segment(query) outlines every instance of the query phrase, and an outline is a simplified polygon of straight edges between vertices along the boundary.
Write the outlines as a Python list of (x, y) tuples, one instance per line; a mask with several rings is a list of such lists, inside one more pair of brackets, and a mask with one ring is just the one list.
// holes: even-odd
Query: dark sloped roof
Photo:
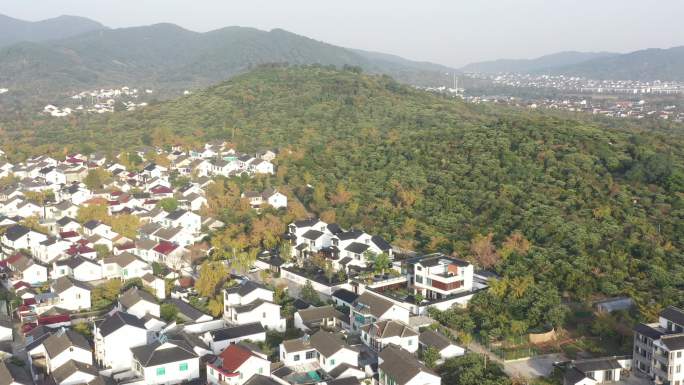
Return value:
[(334, 318), (338, 317), (341, 313), (335, 309), (332, 305), (327, 305), (329, 306), (315, 307), (300, 310), (297, 312), (300, 316), (303, 322), (312, 322), (321, 320), (325, 318)]
[(331, 333), (320, 330), (314, 334), (310, 338), (311, 344), (318, 352), (327, 357), (330, 357), (338, 351), (347, 346), (342, 340), (342, 339)]
[(391, 245), (383, 238), (379, 236), (371, 236), (371, 241), (380, 249), (384, 251), (390, 250), (391, 249)]
[[(331, 377), (336, 378), (343, 374), (346, 370), (351, 369), (355, 369), (359, 370), (358, 368), (347, 363), (342, 363), (336, 367), (328, 373)], [(356, 380), (357, 380), (356, 384), (359, 381), (354, 377), (350, 377)], [(327, 382), (328, 385), (331, 382)]]
[(313, 230), (313, 229), (305, 232), (302, 236), (304, 238), (311, 240), (315, 240), (319, 238), (323, 235), (323, 232), (317, 230)]
[(332, 295), (333, 297), (338, 298), (343, 301), (350, 304), (354, 303), (354, 302), (358, 297), (359, 299), (359, 295), (353, 292), (346, 289), (338, 289), (340, 290), (335, 290), (335, 291)]
[(680, 334), (676, 335), (666, 336), (661, 337), (661, 342), (671, 351), (680, 350), (684, 350), (684, 334)]
[(235, 339), (265, 332), (265, 330), (259, 321), (254, 323), (251, 323), (237, 326), (220, 329), (209, 332), (214, 341), (221, 341)]
[(193, 321), (197, 320), (203, 316), (208, 315), (195, 308), (186, 302), (180, 299), (176, 298), (168, 298), (165, 302), (170, 304), (176, 307), (180, 314)]
[(264, 286), (252, 281), (246, 280), (242, 284), (226, 289), (227, 294), (237, 294), (242, 297), (248, 294), (254, 290), (261, 288), (262, 289), (269, 290)]
[(616, 359), (608, 358), (604, 358), (602, 359), (594, 359), (579, 361), (573, 363), (576, 368), (582, 372), (585, 373), (596, 371), (608, 370), (615, 369), (621, 369), (621, 365), (618, 363)]
[(119, 301), (124, 308), (129, 309), (142, 300), (150, 303), (157, 304), (156, 298), (148, 292), (144, 290), (139, 289), (134, 286), (125, 292), (119, 299)]
[(30, 232), (31, 230), (28, 228), (24, 226), (20, 225), (14, 225), (7, 228), (4, 234), (7, 238), (7, 239), (11, 241), (15, 241), (19, 239)]
[(197, 354), (193, 351), (192, 347), (184, 341), (170, 340), (164, 343), (157, 341), (151, 344), (132, 348), (130, 349), (135, 359), (144, 367), (148, 367), (162, 365), (190, 359), (197, 358)]
[(263, 375), (257, 374), (253, 376), (248, 380), (248, 381), (243, 384), (246, 385), (280, 385), (282, 384), (278, 382), (269, 377)]
[(64, 351), (72, 347), (78, 347), (85, 350), (90, 351), (91, 347), (85, 337), (79, 333), (69, 330), (60, 330), (46, 339), (43, 344), (49, 357), (54, 358)]
[(52, 287), (53, 291), (59, 294), (67, 290), (72, 287), (77, 287), (89, 291), (91, 290), (91, 286), (84, 282), (78, 281), (67, 276), (62, 276), (56, 280), (52, 283)]
[(166, 217), (167, 219), (172, 220), (176, 220), (182, 217), (183, 215), (187, 213), (187, 210), (179, 209), (169, 213)]
[(348, 245), (345, 249), (347, 251), (357, 254), (363, 254), (369, 247), (369, 245), (363, 243), (357, 242), (352, 242), (352, 243)]
[(684, 326), (684, 310), (677, 308), (673, 306), (669, 306), (662, 311), (660, 315), (665, 318), (677, 324)]
[(112, 315), (105, 317), (105, 319), (99, 323), (98, 327), (102, 336), (105, 337), (110, 334), (114, 332), (127, 325), (142, 329), (146, 329), (144, 321), (130, 314), (123, 312), (117, 312)]
[(574, 385), (578, 383), (586, 378), (586, 375), (576, 368), (572, 368), (568, 369), (565, 373), (564, 378), (564, 384), (569, 385)]
[(366, 325), (363, 327), (367, 333), (368, 332), (380, 338), (401, 337), (411, 337), (418, 336), (418, 333), (416, 332), (403, 322), (392, 320), (383, 320), (370, 325)]
[(245, 313), (250, 312), (256, 309), (262, 305), (265, 304), (273, 304), (270, 302), (259, 299), (248, 304), (247, 305), (237, 306), (233, 308), (236, 313)]
[(22, 367), (16, 365), (9, 362), (0, 361), (0, 385), (20, 384), (27, 385), (34, 384), (27, 370)]
[(424, 331), (424, 332), (420, 334), (419, 339), (420, 343), (424, 344), (424, 345), (433, 347), (440, 351), (451, 345), (451, 343), (448, 338), (432, 330), (428, 329)]
[(660, 338), (663, 334), (666, 334), (664, 332), (645, 324), (640, 323), (635, 325), (634, 330), (634, 331), (647, 337), (651, 339), (656, 340)]
[(356, 239), (363, 235), (363, 231), (357, 230), (352, 229), (352, 230), (345, 232), (340, 232), (336, 234), (339, 239), (342, 240), (347, 240)]
[(326, 384), (329, 385), (358, 385), (360, 384), (359, 380), (355, 377), (345, 377), (347, 378), (336, 379), (331, 381), (327, 381)]
[(370, 291), (365, 291), (362, 295), (358, 297), (356, 301), (354, 302), (354, 306), (361, 304), (370, 307), (370, 313), (377, 318), (379, 318), (393, 306), (392, 302), (391, 302), (369, 292)]
[(399, 385), (403, 385), (407, 383), (421, 372), (424, 372), (436, 375), (422, 364), (412, 355), (408, 352), (393, 345), (389, 345), (382, 350), (379, 355), (383, 362), (379, 366), (380, 369), (394, 379)]
[(294, 223), (295, 226), (301, 228), (306, 227), (310, 227), (318, 223), (318, 219), (317, 219), (312, 218), (308, 219), (296, 221)]
[(54, 371), (53, 371), (52, 375), (56, 383), (59, 384), (66, 380), (70, 376), (77, 372), (87, 373), (93, 376), (97, 376), (98, 373), (95, 367), (79, 362), (72, 360), (65, 363)]

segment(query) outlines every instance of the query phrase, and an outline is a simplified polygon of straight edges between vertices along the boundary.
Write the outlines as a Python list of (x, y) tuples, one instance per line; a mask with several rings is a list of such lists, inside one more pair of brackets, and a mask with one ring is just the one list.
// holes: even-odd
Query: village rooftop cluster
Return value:
[[(433, 322), (426, 316), (428, 307), (465, 306), (475, 292), (485, 289), (487, 278), (476, 273), (470, 263), (441, 254), (395, 259), (395, 249), (381, 237), (314, 219), (297, 220), (284, 229), (283, 239), (289, 243), (294, 260), (286, 263), (275, 253), (264, 252), (250, 270), (275, 272), (294, 287), (311, 286), (329, 305), (314, 306), (298, 298), (296, 315), (285, 317), (276, 301), (273, 288), (260, 281), (259, 274), (232, 277), (237, 285), (223, 290), (223, 315), (214, 318), (190, 304), (198, 274), (192, 259), (212, 253), (206, 237), (226, 224), (200, 214), (207, 201), (206, 190), (217, 176), (225, 177), (274, 173), (275, 150), (252, 155), (241, 154), (220, 141), (187, 151), (176, 145), (168, 151), (157, 148), (140, 148), (134, 153), (148, 163), (138, 173), (101, 154), (71, 154), (59, 160), (42, 155), (14, 165), (4, 160), (0, 164), (0, 177), (12, 177), (15, 182), (0, 191), (1, 254), (0, 273), (1, 284), (21, 301), (18, 307), (11, 309), (14, 319), (0, 320), (0, 339), (5, 355), (13, 354), (12, 344), (25, 346), (26, 366), (19, 366), (12, 360), (0, 362), (0, 375), (6, 375), (11, 384), (52, 383), (59, 385), (92, 384), (171, 384), (184, 383), (246, 385), (323, 383), (341, 385), (371, 381), (382, 385), (413, 384), (440, 385), (441, 379), (419, 359), (419, 352), (432, 346), (440, 355), (440, 360), (465, 354), (452, 338), (433, 330), (421, 330)], [(135, 215), (143, 223), (133, 238), (119, 234), (110, 226), (97, 220), (77, 221), (79, 209), (93, 205), (105, 205), (110, 216)], [(92, 293), (111, 280), (128, 281), (139, 278), (143, 286), (126, 287), (106, 312), (93, 311)], [(274, 188), (261, 192), (246, 192), (241, 195), (257, 210), (266, 205), (280, 210), (287, 207), (287, 197)], [(270, 332), (283, 333), (297, 330), (302, 337), (283, 340), (271, 356), (260, 349)], [(311, 268), (313, 258), (324, 257), (346, 278), (327, 281), (321, 272)], [(90, 171), (104, 169), (112, 176), (101, 189), (89, 189), (83, 182)], [(181, 321), (163, 321), (160, 307), (173, 304)], [(378, 254), (387, 256), (386, 272), (377, 273), (371, 265)], [(174, 197), (180, 206), (169, 213), (158, 206), (161, 199)], [(190, 182), (175, 189), (170, 182), (170, 175), (191, 176)], [(151, 153), (168, 158), (170, 165), (166, 168), (147, 160)], [(49, 191), (54, 197), (39, 204), (31, 197)], [(92, 334), (89, 338), (76, 331), (77, 325), (85, 323)], [(174, 284), (169, 293), (167, 283)]]
[(46, 105), (43, 109), (42, 113), (54, 117), (63, 117), (68, 116), (74, 113), (95, 113), (99, 114), (113, 112), (116, 108), (117, 101), (121, 103), (120, 107), (128, 111), (134, 111), (136, 108), (148, 106), (148, 102), (137, 102), (138, 99), (144, 96), (153, 94), (154, 90), (148, 89), (140, 91), (136, 88), (132, 88), (124, 86), (120, 88), (83, 91), (72, 96), (68, 106), (64, 106)]

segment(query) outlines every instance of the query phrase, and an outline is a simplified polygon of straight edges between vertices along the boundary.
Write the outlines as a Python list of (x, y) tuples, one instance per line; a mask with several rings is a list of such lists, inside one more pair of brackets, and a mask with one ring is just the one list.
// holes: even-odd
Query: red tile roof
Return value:
[(81, 235), (78, 232), (74, 231), (68, 231), (66, 232), (60, 232), (60, 236), (62, 239), (78, 237)]
[(161, 241), (153, 250), (161, 254), (167, 255), (179, 247), (175, 244), (167, 241)]
[(158, 185), (152, 188), (150, 191), (155, 194), (168, 194), (173, 193), (173, 190), (167, 187)]
[(253, 354), (252, 352), (245, 348), (235, 344), (232, 344), (221, 353), (220, 356), (223, 361), (222, 369), (228, 372), (234, 372), (238, 370)]

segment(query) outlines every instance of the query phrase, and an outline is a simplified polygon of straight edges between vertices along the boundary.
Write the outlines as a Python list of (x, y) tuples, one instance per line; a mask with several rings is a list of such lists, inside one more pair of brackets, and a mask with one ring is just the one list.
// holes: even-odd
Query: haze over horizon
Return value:
[[(394, 54), (413, 60), (428, 61), (455, 67), (474, 62), (507, 58), (532, 58), (562, 51), (598, 51), (627, 52), (648, 48), (667, 48), (684, 44), (684, 29), (670, 27), (681, 22), (679, 15), (684, 14), (684, 2), (673, 0), (659, 1), (658, 6), (633, 0), (576, 1), (562, 0), (551, 2), (540, 0), (498, 0), (484, 4), (429, 0), (423, 2), (378, 0), (369, 3), (356, 0), (330, 4), (312, 0), (294, 0), (290, 1), (258, 0), (236, 4), (220, 0), (203, 0), (191, 7), (183, 0), (147, 0), (143, 3), (126, 0), (106, 3), (83, 0), (62, 0), (58, 4), (42, 0), (5, 0), (0, 7), (0, 13), (19, 19), (34, 21), (65, 15), (88, 17), (112, 28), (127, 27), (167, 22), (195, 31), (203, 32), (228, 26), (244, 26), (267, 30), (280, 28), (335, 45)], [(620, 9), (618, 18), (614, 9)]]

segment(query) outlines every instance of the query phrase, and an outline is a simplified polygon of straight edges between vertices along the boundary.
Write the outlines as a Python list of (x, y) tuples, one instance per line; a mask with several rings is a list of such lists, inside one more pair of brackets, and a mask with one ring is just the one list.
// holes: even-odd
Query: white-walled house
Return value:
[(56, 279), (63, 276), (67, 276), (73, 278), (78, 281), (87, 282), (97, 281), (102, 279), (102, 266), (96, 262), (78, 255), (67, 259), (60, 260), (53, 262), (52, 269), (52, 278)]
[(156, 317), (160, 317), (160, 306), (154, 296), (148, 292), (134, 286), (121, 295), (118, 302), (118, 309), (133, 315), (139, 318), (143, 318), (148, 314), (152, 315)]
[(91, 308), (91, 287), (86, 283), (75, 280), (66, 276), (63, 276), (52, 282), (51, 287), (53, 292), (58, 295), (59, 299), (58, 307), (73, 311), (88, 310)]
[(219, 354), (229, 346), (240, 342), (246, 340), (253, 342), (265, 341), (266, 337), (266, 332), (260, 322), (256, 322), (248, 324), (235, 326), (218, 329), (205, 332), (202, 338), (203, 340), (215, 354)]
[(473, 288), (474, 267), (469, 262), (446, 256), (442, 254), (434, 254), (420, 257), (409, 261), (410, 284), (412, 284), (415, 293), (422, 295), (425, 299), (432, 300), (442, 299), (460, 293), (471, 292)]
[(191, 233), (199, 233), (201, 229), (201, 225), (202, 221), (200, 216), (190, 211), (186, 210), (179, 209), (167, 214), (162, 223), (167, 227), (179, 227), (183, 228), (187, 230)]
[(441, 377), (436, 374), (421, 363), (409, 352), (391, 345), (381, 351), (378, 356), (378, 376), (380, 385), (441, 385)]
[(132, 360), (131, 348), (139, 346), (146, 345), (151, 342), (152, 333), (145, 328), (144, 321), (130, 314), (117, 311), (112, 314), (107, 315), (103, 320), (95, 324), (93, 333), (95, 358), (99, 365), (108, 368), (116, 370), (131, 368)]
[(76, 361), (70, 360), (52, 373), (52, 378), (56, 385), (79, 385), (91, 383), (93, 381), (98, 377), (97, 369), (93, 366)]
[(260, 322), (264, 328), (271, 330), (284, 331), (286, 328), (286, 320), (280, 316), (280, 305), (273, 304), (273, 292), (260, 285), (250, 281), (245, 281), (241, 285), (224, 290), (224, 319), (228, 322), (234, 325), (242, 325), (256, 322)]
[(223, 351), (215, 362), (207, 365), (207, 383), (214, 385), (243, 385), (255, 375), (269, 375), (271, 363), (265, 355), (253, 351), (243, 345), (237, 344), (232, 344)]
[(46, 368), (49, 373), (53, 372), (63, 365), (72, 360), (86, 364), (93, 365), (92, 353), (92, 349), (85, 337), (78, 333), (71, 330), (60, 329), (43, 341), (46, 354), (45, 353)]
[(160, 340), (147, 345), (130, 348), (133, 357), (132, 368), (143, 378), (146, 385), (165, 385), (178, 384), (191, 381), (200, 378), (199, 357), (195, 352), (192, 346), (183, 340), (172, 340), (162, 336)]
[(47, 235), (34, 231), (22, 225), (14, 225), (9, 227), (8, 227), (0, 239), (5, 249), (16, 251), (22, 249), (32, 250), (37, 248), (39, 244), (47, 239)]
[(418, 349), (419, 345), (419, 334), (403, 322), (394, 320), (383, 320), (371, 324), (365, 325), (361, 327), (361, 337), (364, 344), (375, 351), (381, 351), (385, 347), (391, 344), (395, 345), (411, 353), (415, 353)]
[(305, 332), (320, 328), (329, 329), (340, 328), (342, 325), (342, 318), (347, 317), (331, 305), (318, 307), (311, 307), (307, 309), (303, 309), (296, 312), (294, 316), (294, 327)]
[(427, 329), (420, 334), (419, 339), (419, 344), (421, 351), (431, 347), (439, 352), (440, 358), (437, 363), (440, 363), (447, 359), (464, 355), (465, 353), (465, 349), (452, 343), (447, 337), (437, 332), (430, 329)]
[(657, 383), (684, 384), (684, 310), (673, 306), (669, 306), (661, 311), (658, 322), (647, 324), (637, 324), (634, 329), (634, 347), (632, 368), (642, 374), (646, 375)]
[(307, 364), (316, 363), (323, 369), (328, 372), (332, 371), (340, 365), (348, 365), (352, 367), (358, 367), (359, 354), (358, 350), (347, 345), (340, 336), (324, 331), (320, 330), (310, 337), (306, 336), (299, 339), (283, 341), (280, 345), (279, 349), (280, 361), (287, 366), (298, 366)]
[(367, 290), (355, 300), (350, 310), (350, 324), (352, 327), (352, 331), (359, 331), (362, 326), (374, 323), (378, 321), (387, 320), (397, 320), (407, 324), (409, 321), (410, 314), (409, 310), (385, 299)]

